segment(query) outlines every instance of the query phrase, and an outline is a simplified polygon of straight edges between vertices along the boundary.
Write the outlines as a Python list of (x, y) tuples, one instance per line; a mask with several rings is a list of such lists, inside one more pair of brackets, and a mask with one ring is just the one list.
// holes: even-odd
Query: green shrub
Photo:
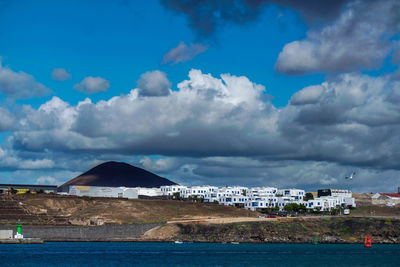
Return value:
[(307, 192), (304, 198), (304, 201), (313, 200), (314, 198), (313, 194), (309, 192)]

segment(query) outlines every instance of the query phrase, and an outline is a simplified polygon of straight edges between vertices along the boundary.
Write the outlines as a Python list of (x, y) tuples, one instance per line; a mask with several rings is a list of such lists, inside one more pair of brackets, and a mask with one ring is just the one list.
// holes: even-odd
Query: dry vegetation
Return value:
[(51, 195), (20, 195), (16, 197), (20, 205), (26, 210), (33, 214), (44, 214), (52, 216), (60, 216), (67, 217), (70, 223), (75, 224), (87, 224), (100, 221), (106, 223), (129, 223), (160, 222), (175, 219), (219, 217), (223, 216), (228, 217), (256, 217), (258, 213), (253, 212), (242, 209), (213, 204), (188, 202), (168, 200), (141, 200), (137, 199), (133, 200), (112, 198), (102, 198), (82, 197)]

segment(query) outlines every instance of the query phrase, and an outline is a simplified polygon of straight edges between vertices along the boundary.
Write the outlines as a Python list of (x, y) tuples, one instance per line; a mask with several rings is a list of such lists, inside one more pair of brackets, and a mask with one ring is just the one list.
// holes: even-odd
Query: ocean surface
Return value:
[(362, 244), (322, 244), (318, 245), (304, 244), (231, 244), (199, 243), (186, 243), (182, 244), (166, 243), (104, 242), (55, 243), (49, 242), (44, 244), (0, 244), (0, 266), (7, 266), (400, 266), (400, 245), (375, 245), (371, 248), (364, 248)]

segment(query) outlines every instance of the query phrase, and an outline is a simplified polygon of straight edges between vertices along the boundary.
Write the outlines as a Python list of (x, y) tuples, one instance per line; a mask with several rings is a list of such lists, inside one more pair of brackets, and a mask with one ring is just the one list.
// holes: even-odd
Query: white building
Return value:
[(207, 195), (208, 195), (211, 193), (216, 193), (218, 189), (218, 187), (205, 185), (203, 186), (198, 186), (188, 187), (183, 193), (183, 197), (185, 198), (194, 197), (201, 198), (205, 199)]
[(301, 189), (280, 189), (282, 190), (277, 190), (277, 196), (285, 197), (286, 198), (290, 198), (293, 202), (298, 203), (302, 203), (305, 195), (305, 191)]
[(204, 202), (217, 203), (223, 205), (239, 207), (255, 211), (256, 210), (279, 208), (279, 210), (283, 210), (286, 205), (293, 203), (305, 205), (308, 210), (315, 210), (328, 211), (334, 208), (351, 206), (355, 207), (355, 202), (351, 192), (347, 190), (331, 189), (317, 190), (321, 196), (312, 200), (304, 201), (305, 191), (301, 189), (280, 189), (273, 187), (256, 187), (250, 188), (238, 186), (224, 187), (219, 188), (214, 186), (194, 186), (190, 187), (175, 185), (170, 186), (163, 186), (159, 189), (162, 195), (171, 196), (178, 192), (182, 198), (188, 198), (194, 197), (203, 199)]
[(162, 194), (161, 189), (159, 188), (152, 188), (136, 187), (136, 188), (138, 191), (138, 195), (154, 197), (157, 196), (161, 196)]
[(385, 205), (392, 206), (399, 205), (400, 203), (400, 193), (375, 193), (371, 198), (372, 204), (375, 205)]
[(83, 196), (100, 197), (107, 197), (122, 198), (137, 199), (138, 197), (138, 189), (136, 188), (118, 187), (107, 187), (91, 186), (87, 186), (71, 185), (73, 186), (69, 186), (69, 195)]
[(168, 186), (162, 186), (160, 187), (161, 195), (169, 196), (173, 196), (175, 193), (179, 193), (181, 197), (184, 193), (188, 188), (189, 187), (178, 185), (170, 185)]
[(318, 197), (308, 201), (304, 203), (307, 209), (312, 210), (329, 211), (333, 209), (350, 207), (355, 207), (356, 205), (355, 200), (352, 196), (352, 192), (348, 190), (334, 189), (322, 189), (318, 191)]
[(273, 187), (255, 187), (249, 189), (247, 195), (251, 197), (274, 197), (276, 194), (278, 189)]
[(245, 208), (245, 204), (247, 203), (249, 198), (245, 196), (241, 195), (231, 195), (229, 196), (225, 196), (221, 197), (219, 202), (220, 204), (230, 206), (241, 207)]

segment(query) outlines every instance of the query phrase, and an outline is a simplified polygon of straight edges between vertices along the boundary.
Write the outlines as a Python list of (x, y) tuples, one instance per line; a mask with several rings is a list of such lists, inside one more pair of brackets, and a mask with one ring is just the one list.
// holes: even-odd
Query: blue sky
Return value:
[[(393, 190), (399, 182), (397, 154), (397, 138), (399, 118), (397, 114), (398, 70), (400, 56), (398, 40), (399, 20), (395, 12), (385, 15), (388, 11), (399, 9), (397, 1), (310, 1), (300, 4), (295, 1), (202, 1), (148, 1), (4, 1), (0, 2), (0, 105), (0, 158), (0, 175), (4, 182), (25, 183), (62, 183), (105, 160), (121, 160), (152, 171), (183, 184), (206, 184), (224, 185), (228, 183), (256, 186), (302, 187), (311, 191), (322, 187), (346, 187), (356, 191)], [(360, 174), (358, 180), (350, 184), (342, 178), (353, 170)], [(58, 79), (54, 75), (55, 68), (63, 73)], [(375, 184), (376, 176), (383, 177), (380, 185)]]
[[(84, 98), (84, 94), (71, 90), (74, 83), (89, 75), (103, 77), (110, 81), (110, 90), (92, 96), (94, 100), (108, 98), (121, 93), (125, 94), (134, 87), (141, 74), (149, 70), (159, 69), (167, 73), (168, 77), (175, 85), (187, 76), (188, 71), (193, 68), (199, 69), (217, 76), (222, 73), (247, 76), (253, 81), (268, 86), (267, 93), (275, 97), (273, 102), (280, 106), (285, 105), (293, 93), (310, 84), (322, 82), (324, 75), (315, 75), (304, 77), (291, 77), (276, 74), (274, 67), (277, 56), (285, 43), (304, 37), (307, 27), (295, 12), (271, 6), (255, 21), (243, 26), (239, 25), (230, 25), (214, 36), (200, 40), (189, 28), (184, 17), (173, 13), (160, 5), (158, 1), (134, 1), (130, 2), (90, 1), (9, 1), (1, 12), (0, 34), (5, 41), (0, 44), (4, 64), (15, 70), (22, 70), (33, 75), (38, 81), (51, 88), (55, 94), (72, 103), (76, 103)], [(163, 55), (182, 41), (186, 43), (198, 42), (211, 45), (206, 53), (199, 55), (191, 61), (173, 65), (162, 63)], [(63, 67), (73, 74), (73, 79), (62, 83), (52, 80), (50, 74), (55, 67)], [(27, 100), (39, 105), (43, 101)]]

